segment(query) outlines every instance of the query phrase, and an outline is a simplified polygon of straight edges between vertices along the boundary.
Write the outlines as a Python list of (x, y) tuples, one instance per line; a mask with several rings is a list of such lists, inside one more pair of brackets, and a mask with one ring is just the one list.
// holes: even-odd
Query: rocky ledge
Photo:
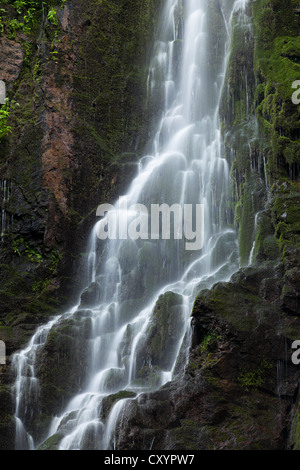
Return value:
[(282, 265), (268, 265), (246, 268), (234, 275), (230, 282), (217, 284), (212, 290), (203, 291), (195, 301), (192, 317), (193, 338), (189, 361), (184, 374), (154, 393), (141, 396), (137, 399), (127, 401), (123, 421), (118, 437), (118, 449), (213, 450), (273, 450), (297, 448), (297, 407), (300, 369), (291, 360), (293, 351), (291, 347), (299, 331), (300, 317), (284, 313), (280, 296), (282, 280)]

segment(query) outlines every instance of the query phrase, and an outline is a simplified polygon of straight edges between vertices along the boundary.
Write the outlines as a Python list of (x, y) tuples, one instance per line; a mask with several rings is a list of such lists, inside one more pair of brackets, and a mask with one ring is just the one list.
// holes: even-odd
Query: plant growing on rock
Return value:
[(9, 133), (11, 132), (11, 126), (8, 125), (8, 120), (10, 113), (9, 99), (7, 98), (6, 97), (5, 103), (0, 110), (0, 140)]
[(56, 26), (58, 25), (57, 14), (56, 10), (54, 9), (56, 8), (51, 7), (48, 13), (47, 17), (50, 22), (51, 23)]
[(8, 97), (7, 99), (6, 97), (4, 105), (0, 108), (0, 140), (11, 132), (11, 127), (8, 123), (8, 121), (11, 111), (16, 107), (20, 105), (14, 100), (10, 101)]

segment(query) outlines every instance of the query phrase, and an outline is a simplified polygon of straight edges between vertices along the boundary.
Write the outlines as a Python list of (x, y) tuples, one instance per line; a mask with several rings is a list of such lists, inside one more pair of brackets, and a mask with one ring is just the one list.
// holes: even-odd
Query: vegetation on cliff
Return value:
[[(1, 79), (5, 81), (8, 99), (5, 105), (0, 108), (0, 195), (1, 215), (5, 214), (5, 227), (2, 235), (0, 257), (0, 338), (7, 344), (8, 362), (7, 367), (2, 368), (4, 384), (9, 382), (9, 356), (17, 349), (25, 346), (37, 325), (44, 322), (61, 308), (65, 308), (76, 300), (72, 294), (82, 288), (79, 270), (86, 258), (85, 247), (90, 227), (95, 221), (96, 207), (105, 200), (113, 200), (136, 172), (136, 162), (144, 145), (155, 109), (146, 109), (146, 64), (151, 50), (146, 46), (152, 44), (160, 2), (154, 0), (132, 1), (44, 1), (0, 1), (0, 44)], [(13, 447), (13, 432), (2, 444), (4, 448)], [(12, 411), (6, 408), (5, 422), (9, 424)], [(9, 198), (5, 196), (3, 188), (9, 187)], [(2, 394), (10, 393), (7, 386)]]
[[(150, 121), (150, 114), (146, 107), (146, 63), (150, 52), (147, 48), (156, 25), (158, 2), (148, 0), (140, 3), (119, 1), (113, 2), (99, 1), (75, 2), (71, 10), (65, 2), (27, 0), (29, 1), (0, 2), (3, 75), (8, 93), (7, 103), (0, 110), (0, 132), (1, 142), (0, 179), (12, 187), (10, 198), (1, 202), (1, 209), (5, 211), (6, 225), (1, 248), (1, 263), (5, 281), (1, 287), (3, 300), (1, 321), (8, 323), (10, 310), (15, 320), (27, 304), (27, 314), (45, 310), (46, 317), (54, 307), (52, 300), (57, 297), (57, 288), (61, 287), (60, 301), (71, 296), (72, 286), (81, 281), (76, 276), (70, 279), (70, 270), (84, 258), (85, 237), (95, 219), (95, 208), (122, 189), (136, 170), (136, 161), (145, 143)], [(11, 68), (4, 66), (6, 54), (10, 54)], [(75, 229), (78, 235), (76, 242), (72, 236)]]

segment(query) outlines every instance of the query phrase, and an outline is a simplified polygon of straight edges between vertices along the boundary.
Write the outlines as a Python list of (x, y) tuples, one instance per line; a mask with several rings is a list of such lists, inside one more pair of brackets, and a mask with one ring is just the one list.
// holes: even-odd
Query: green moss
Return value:
[[(9, 39), (15, 39), (18, 32), (21, 31), (27, 35), (32, 34), (38, 26), (39, 21), (43, 12), (46, 13), (47, 18), (50, 23), (55, 26), (58, 26), (57, 16), (57, 12), (54, 7), (58, 2), (54, 0), (45, 0), (42, 4), (37, 0), (17, 0), (13, 1), (7, 0), (2, 0), (0, 3), (1, 6), (9, 5), (1, 10), (1, 15), (0, 33), (5, 33)], [(63, 8), (64, 2), (60, 1), (60, 7)]]
[(278, 186), (277, 184), (274, 188), (274, 199), (272, 211), (273, 222), (275, 227), (275, 232), (280, 246), (282, 257), (284, 259), (287, 246), (296, 247), (300, 240), (300, 212), (299, 185), (292, 182), (287, 181)]
[[(239, 280), (239, 285), (230, 283), (218, 283), (210, 290), (203, 291), (196, 300), (193, 311), (193, 315), (197, 315), (198, 311), (216, 311), (220, 317), (227, 321), (237, 329), (237, 331), (250, 332), (256, 328), (257, 322), (256, 314), (259, 315), (263, 318), (263, 301), (259, 296), (255, 287), (251, 290), (251, 285), (243, 284), (242, 280)], [(251, 311), (255, 309), (256, 315), (251, 315), (248, 314), (249, 310)]]
[(110, 412), (113, 407), (118, 401), (131, 398), (132, 399), (136, 397), (136, 393), (131, 392), (126, 390), (124, 390), (114, 394), (110, 395), (104, 398), (102, 404), (102, 408), (101, 413), (102, 419), (106, 419), (108, 417)]
[(263, 382), (263, 380), (259, 372), (255, 371), (244, 371), (243, 370), (238, 378), (238, 382), (241, 387), (245, 390), (249, 392), (250, 390), (257, 389), (257, 388), (262, 386)]
[(266, 212), (259, 214), (257, 225), (255, 244), (255, 247), (253, 255), (253, 260), (257, 262), (260, 261), (275, 260), (280, 258), (280, 249), (278, 240), (274, 233), (274, 226), (272, 222), (271, 216)]
[[(274, 420), (278, 411), (278, 400), (274, 397), (269, 397), (267, 405), (261, 405), (261, 395), (257, 391), (252, 391), (252, 394), (248, 393), (236, 402), (231, 404), (226, 410), (226, 416), (231, 417), (226, 419), (224, 423), (219, 423), (215, 426), (209, 425), (208, 428), (210, 438), (213, 443), (211, 450), (222, 450), (226, 449), (235, 450), (261, 450), (274, 449), (270, 442), (274, 428)], [(264, 429), (264, 435), (262, 436), (258, 429)], [(255, 438), (256, 432), (261, 437)]]
[(300, 450), (300, 408), (299, 403), (298, 403), (295, 416), (293, 420), (292, 429), (291, 439), (290, 439), (293, 450)]
[(264, 0), (258, 4), (252, 1), (252, 8), (254, 21), (256, 41), (255, 46), (255, 65), (256, 75), (261, 85), (257, 93), (260, 99), (257, 114), (258, 121), (264, 130), (265, 145), (269, 155), (268, 162), (269, 177), (273, 179), (279, 176), (285, 176), (287, 169), (299, 163), (299, 143), (298, 138), (300, 130), (300, 123), (298, 109), (292, 102), (292, 83), (300, 77), (300, 58), (299, 53), (300, 41), (298, 34), (297, 16), (295, 13), (296, 1), (288, 0), (283, 7), (273, 0)]
[(177, 344), (176, 342), (181, 335), (181, 327), (183, 323), (182, 319), (180, 319), (181, 308), (183, 300), (180, 295), (169, 292), (160, 297), (157, 302), (154, 310), (152, 324), (148, 335), (149, 339), (149, 346), (152, 365), (159, 365), (163, 370), (167, 370), (174, 352), (174, 348)]
[[(275, 260), (284, 252), (287, 245), (291, 246), (299, 244), (299, 227), (300, 219), (298, 209), (299, 187), (294, 189), (292, 201), (287, 194), (280, 195), (277, 187), (272, 187), (274, 183), (288, 180), (295, 185), (299, 179), (300, 157), (300, 129), (299, 108), (292, 103), (293, 82), (300, 79), (300, 66), (298, 20), (295, 9), (298, 5), (297, 0), (288, 0), (283, 7), (279, 0), (263, 0), (249, 4), (248, 14), (252, 16), (254, 34), (243, 32), (243, 25), (237, 24), (235, 17), (233, 22), (232, 45), (220, 112), (223, 132), (228, 153), (234, 157), (231, 170), (236, 203), (235, 210), (235, 224), (239, 233), (239, 247), (241, 264), (246, 266), (255, 240), (254, 260), (259, 261)], [(268, 188), (272, 188), (272, 197), (269, 201), (272, 211), (272, 219), (258, 221), (256, 234), (254, 224), (255, 216), (265, 208)], [(281, 210), (280, 205), (285, 206), (285, 210)]]
[(213, 349), (217, 343), (220, 338), (220, 337), (214, 334), (210, 333), (207, 335), (206, 335), (202, 341), (200, 346), (201, 350), (202, 353), (212, 348)]
[[(14, 449), (15, 445), (15, 433), (16, 425), (15, 420), (13, 414), (14, 412), (13, 407), (13, 403), (11, 393), (11, 387), (7, 385), (0, 385), (0, 414), (1, 418), (0, 423), (0, 431), (1, 435), (0, 446), (0, 450)], [(2, 376), (3, 367), (0, 366), (0, 372)]]
[(254, 369), (256, 370), (251, 370), (243, 369), (240, 373), (237, 380), (241, 388), (248, 392), (252, 390), (256, 390), (264, 385), (265, 382), (270, 371), (274, 370), (274, 364), (272, 364), (266, 360), (262, 360), (259, 366)]
[[(15, 81), (13, 89), (9, 90), (10, 100), (10, 107), (9, 124), (11, 132), (1, 143), (1, 156), (0, 169), (5, 176), (12, 181), (16, 189), (12, 194), (10, 200), (6, 202), (7, 213), (14, 216), (14, 226), (7, 231), (1, 253), (1, 260), (3, 264), (1, 272), (5, 279), (1, 286), (2, 294), (1, 305), (6, 304), (1, 313), (9, 323), (14, 322), (22, 310), (27, 315), (36, 315), (36, 321), (56, 311), (56, 302), (52, 280), (54, 272), (58, 266), (60, 256), (56, 248), (52, 247), (45, 248), (43, 240), (47, 216), (47, 204), (49, 200), (49, 195), (43, 186), (41, 156), (41, 142), (43, 138), (44, 132), (36, 122), (38, 118), (37, 103), (40, 98), (38, 90), (41, 64), (40, 50), (37, 50), (36, 42), (41, 31), (41, 2), (31, 1), (25, 2), (9, 2), (7, 19), (16, 20), (25, 17), (32, 22), (30, 30), (24, 30), (25, 34), (17, 34), (14, 40), (21, 44), (25, 56), (19, 78)], [(45, 10), (50, 3), (44, 5)], [(27, 9), (31, 9), (30, 15)], [(8, 23), (5, 32), (7, 34)]]
[[(46, 319), (49, 315), (57, 313), (58, 300), (55, 295), (55, 289), (51, 287), (52, 271), (46, 267), (39, 267), (35, 270), (28, 265), (27, 272), (23, 263), (21, 261), (19, 267), (15, 267), (6, 265), (0, 265), (0, 269), (4, 276), (0, 291), (0, 307), (1, 313), (0, 322), (2, 321), (9, 325), (16, 325), (22, 323), (37, 323)], [(33, 263), (28, 261), (30, 265)]]
[(40, 451), (49, 451), (58, 450), (59, 445), (63, 437), (63, 435), (58, 433), (56, 433), (39, 446), (37, 450)]
[(202, 448), (208, 449), (212, 446), (212, 442), (210, 438), (209, 428), (205, 426), (199, 426), (199, 422), (197, 420), (187, 419), (182, 419), (180, 423), (182, 425), (174, 429), (168, 430), (168, 436), (172, 441), (172, 450), (191, 450), (199, 449), (199, 442), (201, 442)]
[(187, 370), (190, 374), (201, 368), (202, 372), (207, 377), (206, 373), (204, 371), (206, 368), (206, 372), (214, 366), (219, 360), (218, 353), (218, 346), (219, 342), (223, 337), (214, 332), (215, 333), (208, 333), (202, 340), (199, 346), (195, 350), (193, 355), (190, 359), (188, 365)]
[[(69, 319), (62, 320), (52, 328), (47, 338), (45, 345), (41, 354), (38, 358), (36, 366), (36, 373), (40, 386), (40, 400), (41, 406), (40, 411), (44, 415), (46, 420), (52, 416), (60, 413), (68, 400), (78, 392), (82, 386), (88, 372), (88, 342), (90, 335), (90, 331), (91, 323), (88, 317), (75, 316)], [(36, 425), (39, 430), (43, 423), (38, 418)]]
[(11, 132), (11, 126), (9, 126), (7, 122), (9, 117), (10, 113), (9, 99), (7, 97), (5, 103), (0, 109), (0, 142), (3, 137), (4, 137)]
[[(84, 122), (89, 122), (89, 128), (93, 127), (93, 132), (100, 145), (98, 156), (104, 159), (128, 151), (134, 150), (134, 143), (138, 133), (142, 138), (141, 145), (146, 142), (141, 133), (140, 122), (150, 119), (145, 112), (146, 96), (147, 60), (150, 52), (147, 48), (149, 34), (153, 33), (155, 25), (153, 13), (157, 7), (156, 2), (147, 0), (138, 4), (132, 0), (113, 2), (104, 0), (100, 3), (96, 1), (90, 3), (95, 12), (89, 17), (85, 14), (81, 21), (89, 25), (83, 30), (79, 63), (74, 79), (74, 84), (79, 114), (85, 116)], [(130, 140), (133, 144), (131, 149), (127, 144)], [(99, 81), (95, 80), (98, 75), (101, 79), (99, 88)], [(88, 53), (93, 48), (93, 54)]]

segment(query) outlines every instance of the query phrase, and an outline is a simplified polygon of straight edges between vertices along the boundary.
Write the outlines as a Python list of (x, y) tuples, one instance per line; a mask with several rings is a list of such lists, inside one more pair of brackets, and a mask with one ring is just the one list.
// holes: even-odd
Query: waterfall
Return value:
[[(206, 0), (166, 0), (162, 15), (159, 33), (149, 70), (148, 84), (149, 100), (162, 100), (161, 114), (149, 153), (140, 159), (139, 170), (126, 195), (122, 195), (108, 214), (96, 224), (90, 236), (88, 261), (85, 276), (87, 288), (83, 292), (78, 305), (38, 329), (27, 348), (14, 356), (13, 363), (16, 378), (14, 393), (16, 403), (15, 414), (17, 425), (17, 448), (36, 449), (44, 441), (52, 439), (59, 450), (117, 448), (116, 428), (121, 422), (129, 400), (134, 400), (142, 393), (157, 389), (180, 373), (187, 362), (191, 336), (190, 319), (193, 303), (197, 294), (219, 281), (227, 281), (239, 266), (237, 239), (233, 226), (230, 208), (229, 162), (225, 159), (218, 115), (229, 51), (232, 19), (234, 14), (243, 16), (247, 1), (218, 2), (227, 40), (222, 46), (223, 60), (213, 68), (208, 67), (209, 34), (208, 27), (210, 2)], [(40, 387), (36, 366), (37, 359), (43, 350), (50, 333), (74, 316), (84, 325), (88, 322), (90, 326), (87, 342), (89, 367), (81, 387), (62, 412), (53, 417), (50, 427), (44, 436), (33, 437), (30, 432), (39, 413), (40, 399)], [(201, 206), (204, 210), (200, 218), (202, 229), (201, 249), (187, 250), (185, 237), (162, 238), (149, 232), (141, 230), (140, 237), (127, 237), (124, 228), (130, 224), (135, 235), (147, 219), (147, 213), (135, 223), (136, 212), (140, 207), (147, 208), (149, 217), (152, 206), (162, 204), (184, 208)], [(99, 240), (99, 233), (111, 221), (110, 240)], [(189, 219), (195, 218), (195, 211), (189, 211)], [(177, 224), (178, 231), (182, 234), (183, 225)], [(176, 226), (175, 222), (170, 224), (170, 232)], [(195, 233), (195, 225), (189, 229)]]

